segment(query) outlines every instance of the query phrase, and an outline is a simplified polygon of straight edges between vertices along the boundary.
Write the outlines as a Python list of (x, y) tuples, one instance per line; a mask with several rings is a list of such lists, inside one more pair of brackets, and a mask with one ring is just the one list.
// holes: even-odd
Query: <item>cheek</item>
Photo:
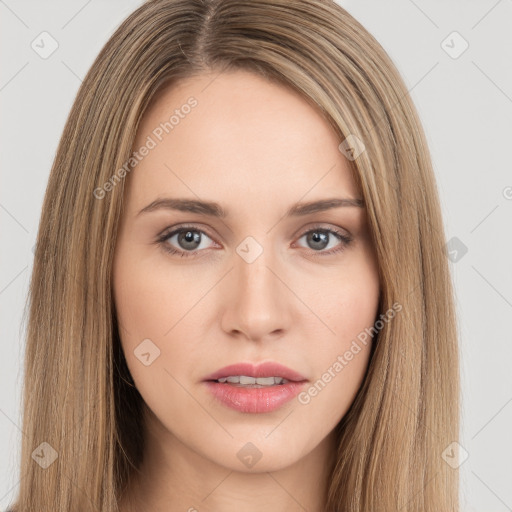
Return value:
[[(178, 265), (172, 268), (160, 254), (158, 258), (146, 258), (131, 251), (123, 251), (115, 262), (113, 281), (114, 297), (117, 317), (119, 321), (121, 343), (129, 369), (142, 395), (146, 398), (155, 387), (173, 387), (174, 383), (169, 373), (180, 379), (190, 365), (191, 356), (202, 348), (191, 342), (197, 332), (197, 316), (205, 302), (201, 300), (216, 281), (205, 275), (203, 279), (197, 272)], [(154, 361), (145, 367), (141, 354), (148, 354), (145, 362)]]
[(198, 277), (182, 271), (178, 268), (174, 271), (160, 263), (166, 259), (144, 259), (125, 255), (116, 262), (116, 269), (114, 275), (114, 292), (117, 315), (132, 341), (141, 340), (145, 338), (164, 339), (177, 322), (190, 310), (201, 295), (202, 288)]
[(349, 346), (352, 339), (369, 327), (373, 325), (378, 313), (380, 286), (378, 272), (374, 260), (359, 255), (337, 272), (335, 278), (331, 277), (322, 281), (320, 286), (313, 282), (307, 284), (309, 290), (303, 289), (304, 296), (309, 296), (315, 312), (318, 316), (329, 328), (321, 330), (325, 333), (325, 346), (328, 353), (334, 350), (344, 350)]
[[(193, 289), (180, 272), (171, 272), (161, 266), (158, 262), (124, 251), (114, 263), (113, 288), (116, 313), (119, 323), (120, 337), (128, 368), (138, 389), (147, 405), (155, 412), (165, 407), (170, 395), (179, 398), (181, 390), (172, 377), (176, 374), (176, 368), (186, 367), (187, 355), (187, 343), (178, 343), (177, 339), (184, 339), (187, 322), (187, 312), (197, 300), (199, 291)], [(176, 375), (180, 382), (181, 377)]]
[(367, 368), (372, 344), (371, 329), (375, 324), (378, 314), (379, 294), (380, 290), (378, 273), (372, 260), (361, 259), (338, 279), (330, 282), (322, 288), (322, 293), (315, 294), (316, 311), (333, 332), (322, 329), (327, 334), (316, 341), (314, 358), (316, 371), (315, 380), (299, 402), (305, 404), (310, 403), (324, 412), (331, 422), (339, 421), (351, 405), (363, 381)]

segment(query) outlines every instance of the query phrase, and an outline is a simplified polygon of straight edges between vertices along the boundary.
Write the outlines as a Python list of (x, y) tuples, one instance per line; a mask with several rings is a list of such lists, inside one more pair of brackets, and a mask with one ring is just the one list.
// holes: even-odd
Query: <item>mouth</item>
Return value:
[(242, 386), (267, 386), (282, 385), (291, 382), (299, 382), (308, 381), (305, 377), (296, 371), (276, 362), (269, 361), (260, 364), (246, 363), (237, 363), (222, 368), (208, 376), (203, 380)]
[(209, 382), (215, 382), (223, 384), (227, 384), (235, 387), (254, 388), (265, 388), (273, 386), (281, 386), (290, 382), (292, 382), (282, 377), (263, 377), (257, 378), (243, 375), (241, 376), (230, 376), (208, 381)]
[(256, 366), (249, 363), (243, 363), (227, 366), (208, 376), (204, 381), (209, 391), (219, 402), (228, 407), (244, 413), (262, 413), (274, 411), (293, 399), (303, 388), (308, 380), (297, 372), (275, 362), (268, 362)]

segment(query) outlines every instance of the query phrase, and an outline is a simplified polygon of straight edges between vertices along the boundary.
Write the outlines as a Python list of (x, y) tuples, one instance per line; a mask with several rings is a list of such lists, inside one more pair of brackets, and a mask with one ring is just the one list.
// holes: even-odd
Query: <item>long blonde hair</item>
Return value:
[(297, 91), (321, 113), (341, 139), (362, 141), (365, 151), (349, 161), (362, 194), (377, 255), (382, 289), (380, 307), (383, 313), (399, 302), (403, 311), (381, 329), (373, 343), (367, 375), (352, 406), (336, 428), (339, 443), (335, 467), (327, 484), (326, 512), (452, 512), (458, 510), (458, 471), (443, 460), (443, 451), (459, 437), (459, 378), (456, 321), (440, 206), (429, 151), (418, 115), (396, 67), (376, 40), (342, 7), (330, 0), (150, 0), (138, 8), (118, 28), (101, 51), (81, 85), (63, 131), (44, 198), (28, 300), (20, 483), (15, 512), (115, 511), (132, 469), (139, 465), (143, 451), (141, 398), (131, 380), (121, 348), (112, 293), (112, 263), (123, 199), (124, 179), (98, 199), (95, 191), (129, 160), (138, 122), (158, 89), (204, 71), (249, 70)]

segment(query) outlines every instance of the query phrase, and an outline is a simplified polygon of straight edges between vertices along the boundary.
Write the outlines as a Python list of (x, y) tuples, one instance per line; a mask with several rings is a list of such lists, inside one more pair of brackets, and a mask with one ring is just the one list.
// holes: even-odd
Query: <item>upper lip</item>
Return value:
[(281, 377), (289, 381), (301, 382), (307, 380), (306, 378), (299, 373), (277, 362), (264, 362), (259, 364), (255, 364), (248, 362), (244, 362), (226, 366), (218, 370), (204, 378), (205, 381), (211, 381), (230, 376), (247, 376), (256, 378), (261, 377)]

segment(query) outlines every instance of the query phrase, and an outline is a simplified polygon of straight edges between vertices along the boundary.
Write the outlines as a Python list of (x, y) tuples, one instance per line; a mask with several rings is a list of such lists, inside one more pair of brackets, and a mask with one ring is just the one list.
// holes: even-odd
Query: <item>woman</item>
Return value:
[(31, 285), (25, 368), (23, 439), (19, 496), (13, 510), (89, 511), (231, 510), (390, 511), (458, 511), (458, 473), (441, 455), (458, 438), (459, 406), (458, 352), (451, 284), (444, 249), (444, 232), (430, 156), (418, 116), (397, 70), (377, 41), (338, 4), (328, 1), (151, 0), (127, 18), (103, 48), (81, 86), (60, 141), (43, 205)]

